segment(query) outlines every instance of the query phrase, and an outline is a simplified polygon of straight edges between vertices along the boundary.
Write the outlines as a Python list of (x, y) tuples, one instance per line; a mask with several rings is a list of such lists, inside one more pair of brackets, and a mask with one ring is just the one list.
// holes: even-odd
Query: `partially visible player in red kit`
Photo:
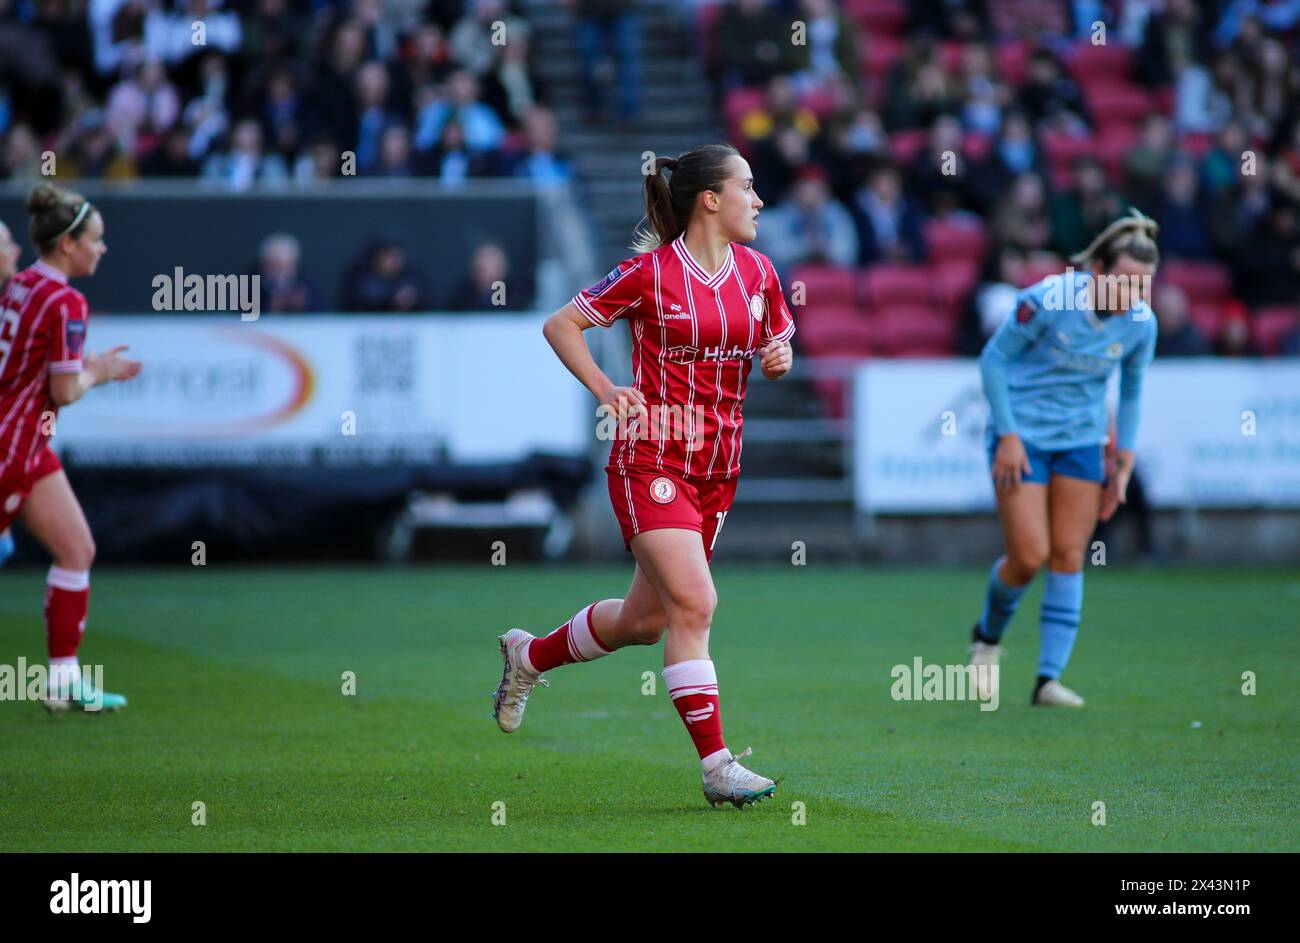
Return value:
[(99, 355), (83, 354), (87, 323), (87, 301), (68, 280), (93, 274), (106, 249), (102, 216), (84, 197), (44, 182), (33, 189), (27, 201), (31, 238), (41, 258), (9, 280), (0, 296), (0, 531), (17, 519), (53, 555), (47, 578), (45, 618), (50, 667), (45, 705), (50, 711), (116, 709), (125, 705), (125, 697), (81, 686), (77, 652), (86, 623), (89, 595), (89, 573), (95, 546), (86, 519), (56, 456), (47, 445), (60, 407), (73, 403), (96, 385), (137, 376), (141, 364), (123, 357), (123, 346)]
[[(654, 645), (667, 633), (663, 678), (701, 760), (705, 798), (712, 804), (729, 801), (739, 807), (772, 795), (777, 784), (745, 768), (724, 743), (716, 673), (707, 644), (717, 598), (709, 566), (713, 548), (733, 499), (740, 469), (742, 406), (754, 357), (767, 378), (778, 379), (791, 369), (794, 324), (770, 259), (744, 245), (754, 239), (760, 207), (748, 163), (729, 145), (705, 145), (671, 158), (658, 158), (644, 185), (648, 228), (632, 248), (639, 251), (548, 319), (544, 334), (562, 362), (620, 424), (607, 467), (610, 499), (636, 566), (626, 597), (591, 603), (543, 639), (516, 627), (499, 638), (505, 669), (493, 703), (499, 728), (510, 733), (520, 726), (527, 699), (546, 670), (601, 657), (627, 645)], [(582, 332), (592, 326), (608, 327), (623, 318), (631, 330), (633, 386), (616, 386), (594, 362)]]

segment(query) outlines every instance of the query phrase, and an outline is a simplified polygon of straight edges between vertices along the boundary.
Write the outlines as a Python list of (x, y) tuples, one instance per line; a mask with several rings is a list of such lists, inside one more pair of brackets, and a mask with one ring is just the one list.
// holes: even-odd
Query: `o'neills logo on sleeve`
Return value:
[(50, 909), (52, 914), (130, 914), (135, 924), (148, 923), (151, 917), (151, 880), (82, 880), (77, 872), (73, 872), (69, 881), (59, 880), (52, 883)]

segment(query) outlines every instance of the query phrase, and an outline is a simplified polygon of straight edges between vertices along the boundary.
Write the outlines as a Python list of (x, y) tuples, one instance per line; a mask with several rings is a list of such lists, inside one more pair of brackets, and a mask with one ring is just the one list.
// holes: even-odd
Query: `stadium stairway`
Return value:
[[(658, 0), (642, 0), (637, 4), (642, 24), (640, 115), (630, 125), (619, 124), (611, 113), (594, 122), (584, 100), (574, 12), (547, 0), (527, 0), (537, 73), (549, 92), (549, 104), (558, 122), (561, 147), (574, 163), (580, 181), (575, 193), (590, 221), (598, 276), (632, 253), (628, 247), (636, 227), (643, 221), (642, 170), (646, 151), (672, 156), (697, 144), (725, 140), (725, 129), (713, 106), (713, 94), (700, 62), (694, 21), (684, 18), (679, 5)], [(746, 404), (745, 482), (737, 501), (770, 504), (807, 503), (847, 510), (850, 495), (842, 442), (842, 424), (821, 419), (816, 392), (809, 380), (791, 376), (779, 384), (766, 382), (755, 370)], [(610, 61), (604, 81), (612, 90), (616, 78)]]

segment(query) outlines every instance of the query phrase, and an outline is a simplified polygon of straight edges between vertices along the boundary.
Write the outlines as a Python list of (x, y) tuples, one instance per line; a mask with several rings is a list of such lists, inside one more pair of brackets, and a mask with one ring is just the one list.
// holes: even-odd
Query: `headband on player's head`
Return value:
[(54, 236), (53, 239), (58, 239), (75, 229), (79, 225), (86, 215), (90, 207), (90, 202), (87, 200), (82, 204), (71, 223), (63, 230)]

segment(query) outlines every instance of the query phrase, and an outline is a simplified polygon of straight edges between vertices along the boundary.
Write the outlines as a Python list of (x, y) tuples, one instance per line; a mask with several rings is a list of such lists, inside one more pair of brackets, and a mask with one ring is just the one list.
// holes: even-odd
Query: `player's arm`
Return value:
[(595, 362), (583, 333), (595, 323), (571, 301), (549, 317), (542, 328), (544, 336), (562, 363), (603, 405), (615, 411), (617, 416), (628, 416), (647, 409), (643, 394), (633, 387), (621, 387), (614, 384)]
[(1116, 462), (1114, 475), (1110, 476), (1103, 501), (1102, 520), (1108, 519), (1119, 504), (1126, 503), (1126, 489), (1134, 469), (1136, 436), (1140, 421), (1140, 402), (1145, 369), (1154, 357), (1155, 333), (1154, 328), (1145, 340), (1126, 357), (1122, 363), (1119, 388), (1119, 400), (1116, 416)]
[(1046, 315), (1032, 296), (1021, 295), (1017, 299), (1016, 311), (1006, 319), (985, 345), (980, 358), (980, 367), (983, 390), (989, 405), (991, 417), (999, 436), (993, 467), (994, 486), (1000, 491), (1010, 491), (1019, 486), (1023, 475), (1033, 473), (1025, 448), (1019, 437), (1011, 403), (1007, 365), (1021, 355), (1041, 334)]
[(99, 355), (91, 354), (86, 357), (80, 370), (72, 372), (51, 372), (49, 381), (50, 395), (55, 404), (61, 407), (77, 401), (91, 389), (108, 382), (131, 379), (140, 373), (141, 363), (122, 356), (129, 347), (122, 345)]
[(793, 352), (791, 339), (795, 331), (794, 319), (785, 300), (778, 276), (770, 260), (764, 258), (765, 276), (763, 291), (767, 314), (763, 321), (763, 333), (760, 354), (760, 366), (765, 377), (771, 380), (780, 379), (791, 370), (793, 363)]

